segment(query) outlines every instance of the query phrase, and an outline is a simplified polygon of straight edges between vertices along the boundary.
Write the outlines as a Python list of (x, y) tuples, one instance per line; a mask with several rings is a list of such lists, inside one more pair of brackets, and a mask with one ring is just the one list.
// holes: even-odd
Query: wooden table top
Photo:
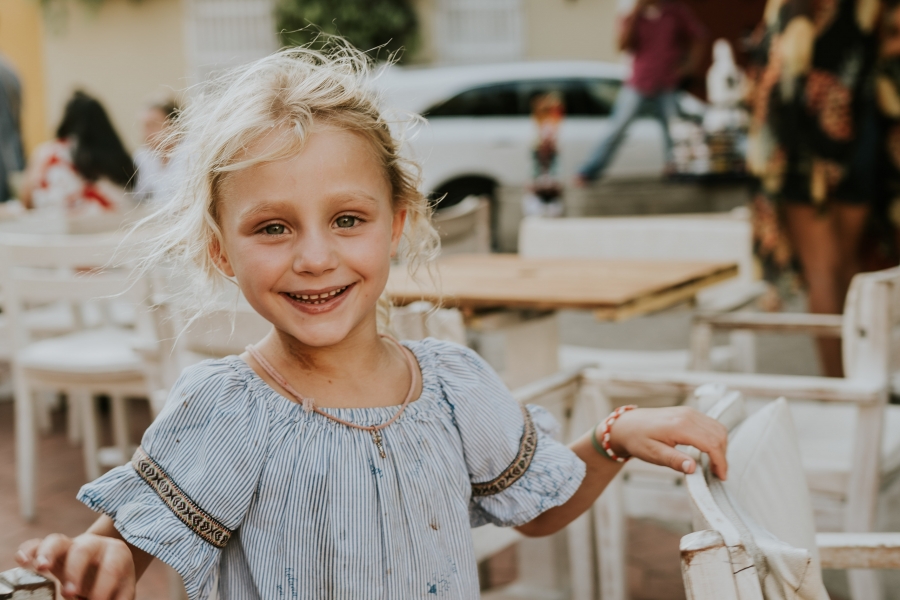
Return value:
[(599, 320), (621, 320), (663, 309), (693, 298), (699, 290), (737, 275), (737, 264), (729, 262), (650, 261), (560, 258), (524, 258), (511, 254), (459, 254), (439, 259), (433, 269), (435, 282), (423, 268), (414, 280), (403, 265), (392, 268), (387, 289), (395, 304), (402, 305), (423, 299), (445, 306), (454, 306), (468, 312), (484, 309), (507, 308), (540, 310), (577, 309), (593, 310)]

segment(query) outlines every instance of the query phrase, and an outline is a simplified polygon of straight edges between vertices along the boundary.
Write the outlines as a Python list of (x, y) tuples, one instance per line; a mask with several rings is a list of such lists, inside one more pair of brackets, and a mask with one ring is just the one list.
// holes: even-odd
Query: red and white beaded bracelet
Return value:
[(597, 426), (592, 431), (592, 441), (594, 446), (598, 451), (602, 449), (602, 453), (615, 462), (624, 463), (632, 457), (620, 457), (612, 450), (610, 442), (612, 425), (620, 416), (626, 412), (638, 407), (634, 405), (626, 405), (616, 408), (603, 422), (603, 427), (599, 442), (596, 436)]

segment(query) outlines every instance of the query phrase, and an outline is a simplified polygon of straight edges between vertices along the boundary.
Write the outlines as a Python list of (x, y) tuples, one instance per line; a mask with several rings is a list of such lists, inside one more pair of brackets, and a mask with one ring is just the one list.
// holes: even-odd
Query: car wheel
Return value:
[(430, 196), (436, 209), (443, 209), (457, 204), (467, 197), (473, 195), (489, 197), (493, 206), (495, 198), (497, 183), (490, 179), (482, 177), (462, 177), (445, 183), (438, 187)]

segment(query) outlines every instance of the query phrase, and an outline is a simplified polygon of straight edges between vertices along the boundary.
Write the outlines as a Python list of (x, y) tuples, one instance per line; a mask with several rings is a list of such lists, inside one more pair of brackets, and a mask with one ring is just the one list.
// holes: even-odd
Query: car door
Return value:
[(514, 81), (473, 87), (424, 112), (427, 123), (412, 143), (417, 158), (422, 166), (425, 189), (430, 190), (455, 178), (471, 176), (487, 177), (503, 185), (522, 185), (529, 179), (529, 150), (532, 137), (528, 113), (523, 109), (517, 84)]
[[(609, 124), (609, 119), (617, 95), (622, 84), (620, 79), (593, 77), (567, 79), (565, 86), (566, 117), (560, 132), (560, 150), (561, 172), (567, 179), (574, 176), (600, 142)], [(663, 132), (661, 125), (651, 112), (649, 106), (645, 106), (637, 119), (631, 124), (604, 175), (608, 178), (648, 178), (661, 176), (665, 167)]]

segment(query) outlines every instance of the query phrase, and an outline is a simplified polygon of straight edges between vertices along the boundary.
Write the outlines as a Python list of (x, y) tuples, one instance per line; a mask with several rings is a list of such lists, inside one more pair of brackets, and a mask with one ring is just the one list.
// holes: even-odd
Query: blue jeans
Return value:
[(600, 177), (613, 157), (628, 127), (636, 117), (645, 103), (652, 103), (654, 115), (662, 125), (664, 137), (666, 162), (671, 162), (672, 139), (670, 135), (668, 123), (677, 113), (676, 96), (674, 91), (663, 91), (654, 96), (645, 96), (629, 85), (625, 85), (619, 91), (603, 137), (600, 142), (579, 171), (579, 175), (587, 180), (594, 180)]

